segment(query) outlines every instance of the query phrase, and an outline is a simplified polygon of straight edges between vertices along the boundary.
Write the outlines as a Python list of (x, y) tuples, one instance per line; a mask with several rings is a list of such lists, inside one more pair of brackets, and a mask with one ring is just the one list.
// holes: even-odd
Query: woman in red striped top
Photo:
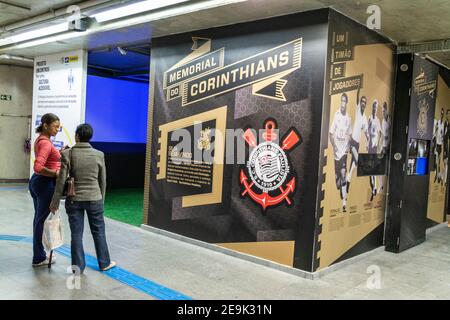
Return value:
[(35, 155), (34, 168), (34, 173), (31, 178), (29, 184), (29, 189), (33, 200), (35, 212), (33, 226), (33, 258), (32, 265), (36, 267), (44, 265), (48, 265), (49, 261), (43, 246), (42, 240), (44, 223), (50, 212), (50, 205), (55, 188), (56, 177), (58, 177), (60, 168), (60, 160), (61, 156), (59, 151), (55, 148), (50, 138), (58, 133), (60, 126), (59, 118), (55, 114), (48, 113), (41, 117), (41, 124), (36, 128), (36, 132), (40, 134), (36, 140), (34, 146)]

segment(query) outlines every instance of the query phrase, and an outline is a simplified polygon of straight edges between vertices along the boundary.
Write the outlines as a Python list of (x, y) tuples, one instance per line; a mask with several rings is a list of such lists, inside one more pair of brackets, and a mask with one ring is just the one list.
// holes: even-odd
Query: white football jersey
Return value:
[(382, 147), (387, 148), (389, 144), (390, 135), (390, 131), (391, 123), (389, 116), (387, 120), (386, 120), (383, 118), (381, 126), (381, 132), (383, 141), (382, 143)]
[(436, 129), (436, 144), (441, 145), (443, 144), (444, 130), (444, 123), (442, 120), (438, 120), (436, 124), (437, 128)]
[(369, 122), (369, 130), (370, 144), (369, 142), (370, 147), (374, 148), (378, 146), (378, 142), (379, 134), (381, 130), (381, 125), (379, 120), (375, 115), (375, 118), (372, 117), (372, 115), (369, 119), (368, 124)]
[(363, 114), (361, 114), (360, 107), (358, 104), (357, 109), (355, 115), (355, 122), (353, 128), (352, 137), (356, 142), (360, 143), (361, 133), (361, 131), (366, 132), (368, 131), (368, 124), (367, 117)]
[(335, 160), (339, 160), (347, 153), (348, 149), (349, 142), (349, 138), (352, 132), (351, 123), (351, 119), (347, 112), (344, 116), (339, 109), (335, 114), (329, 132), (334, 135), (336, 148), (334, 150), (334, 154)]

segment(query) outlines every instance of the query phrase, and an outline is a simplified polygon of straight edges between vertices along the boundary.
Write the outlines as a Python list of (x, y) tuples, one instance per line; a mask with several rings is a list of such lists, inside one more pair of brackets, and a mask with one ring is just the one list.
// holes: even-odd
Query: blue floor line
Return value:
[[(192, 298), (171, 289), (158, 284), (152, 281), (134, 274), (120, 267), (116, 266), (116, 267), (101, 273), (113, 279), (138, 290), (146, 294), (161, 300), (193, 300)], [(32, 237), (4, 235), (0, 235), (0, 240), (32, 243)], [(100, 271), (97, 260), (95, 257), (85, 254), (86, 262), (86, 266), (96, 271)], [(65, 245), (55, 250), (55, 251), (64, 256), (71, 258), (71, 253), (70, 246)]]
[(16, 187), (0, 187), (0, 191), (5, 191), (18, 190), (25, 189), (28, 187), (26, 186), (20, 186)]

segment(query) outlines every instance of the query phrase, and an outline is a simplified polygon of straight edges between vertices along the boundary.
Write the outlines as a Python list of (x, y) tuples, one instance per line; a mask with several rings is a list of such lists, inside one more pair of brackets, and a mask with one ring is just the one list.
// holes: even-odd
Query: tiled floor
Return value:
[[(432, 232), (425, 243), (399, 254), (378, 251), (315, 280), (308, 280), (203, 248), (151, 233), (142, 229), (107, 219), (107, 236), (112, 257), (122, 268), (196, 299), (448, 299), (450, 295), (450, 229), (444, 226)], [(0, 241), (0, 299), (153, 299), (152, 297), (93, 270), (87, 270), (81, 281), (81, 289), (70, 289), (69, 275), (66, 271), (71, 262), (65, 256), (57, 256), (57, 262), (50, 271), (46, 268), (32, 269), (31, 264), (31, 243)], [(0, 190), (0, 234), (30, 236), (33, 216), (32, 202), (25, 188), (17, 190)], [(381, 287), (377, 289), (368, 289), (369, 266), (375, 266), (380, 271)], [(86, 223), (84, 244), (87, 253), (94, 254), (93, 243)], [(64, 213), (66, 242), (70, 243), (67, 220)]]

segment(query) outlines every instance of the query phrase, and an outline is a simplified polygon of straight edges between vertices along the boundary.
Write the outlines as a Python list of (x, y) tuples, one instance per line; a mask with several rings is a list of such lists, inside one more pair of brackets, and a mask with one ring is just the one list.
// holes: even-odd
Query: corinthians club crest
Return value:
[(284, 201), (288, 206), (292, 206), (292, 201), (289, 197), (295, 193), (297, 183), (286, 152), (290, 151), (301, 142), (301, 138), (293, 127), (281, 141), (281, 146), (273, 141), (277, 141), (277, 135), (276, 131), (277, 127), (276, 121), (272, 119), (267, 119), (264, 123), (265, 132), (263, 134), (264, 141), (257, 145), (256, 138), (251, 130), (247, 129), (244, 134), (244, 138), (248, 145), (254, 148), (250, 154), (245, 169), (241, 169), (239, 180), (244, 189), (241, 195), (244, 199), (247, 196), (262, 207), (264, 213), (268, 207), (280, 205)]
[(419, 112), (417, 120), (417, 132), (420, 137), (422, 137), (427, 133), (428, 115), (429, 105), (425, 99), (422, 99), (419, 104), (418, 107), (418, 112)]

